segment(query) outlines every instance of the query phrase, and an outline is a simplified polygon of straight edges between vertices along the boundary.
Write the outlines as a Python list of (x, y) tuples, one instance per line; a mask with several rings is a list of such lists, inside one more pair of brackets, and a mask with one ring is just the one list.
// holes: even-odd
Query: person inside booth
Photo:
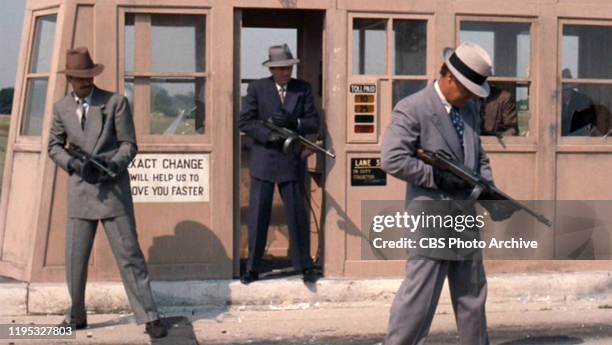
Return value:
[(318, 133), (320, 125), (319, 115), (314, 105), (314, 100), (310, 84), (305, 81), (291, 78), (293, 67), (300, 60), (294, 58), (287, 44), (273, 46), (269, 48), (269, 59), (261, 64), (269, 69), (271, 76), (253, 81), (249, 84), (241, 113), (238, 122), (239, 129), (253, 139), (250, 155), (250, 166), (251, 184), (248, 217), (248, 256), (245, 273), (241, 277), (241, 283), (247, 284), (258, 280), (266, 244), (274, 191), (277, 184), (283, 203), (290, 239), (290, 255), (293, 266), (297, 272), (302, 272), (304, 283), (314, 283), (317, 278), (313, 268), (313, 261), (310, 255), (310, 231), (304, 196), (304, 180), (305, 161), (299, 151), (283, 149), (286, 142), (284, 137), (265, 124), (270, 121), (276, 126), (289, 129), (301, 135), (305, 135)]

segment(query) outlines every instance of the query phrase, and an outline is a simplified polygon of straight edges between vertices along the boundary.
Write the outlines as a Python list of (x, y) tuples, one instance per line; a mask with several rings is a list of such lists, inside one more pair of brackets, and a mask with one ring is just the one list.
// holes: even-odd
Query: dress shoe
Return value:
[(151, 338), (162, 338), (166, 336), (167, 334), (167, 330), (166, 328), (159, 319), (153, 321), (145, 323), (145, 329), (146, 333), (148, 333)]
[(308, 268), (303, 271), (303, 282), (306, 283), (316, 283), (317, 279), (318, 279), (316, 274), (314, 270), (312, 268)]
[(258, 273), (253, 271), (250, 271), (242, 275), (240, 279), (241, 283), (247, 285), (259, 279), (259, 277)]
[(77, 330), (79, 330), (86, 329), (88, 325), (86, 320), (80, 323), (69, 322), (68, 320), (64, 320), (57, 326), (64, 327), (70, 326)]

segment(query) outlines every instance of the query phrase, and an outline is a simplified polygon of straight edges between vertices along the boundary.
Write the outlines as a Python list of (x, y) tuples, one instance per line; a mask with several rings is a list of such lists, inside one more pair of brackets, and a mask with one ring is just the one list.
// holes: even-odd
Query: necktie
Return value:
[(77, 110), (77, 115), (80, 121), (80, 124), (83, 131), (85, 129), (86, 115), (86, 103), (83, 99), (78, 99), (77, 102), (78, 105)]
[(458, 109), (457, 109), (453, 107), (451, 111), (451, 120), (454, 127), (459, 138), (461, 145), (463, 145), (463, 141), (464, 125), (463, 121), (459, 113)]
[(279, 89), (279, 94), (281, 102), (282, 103), (284, 103), (285, 95), (285, 86), (281, 86)]

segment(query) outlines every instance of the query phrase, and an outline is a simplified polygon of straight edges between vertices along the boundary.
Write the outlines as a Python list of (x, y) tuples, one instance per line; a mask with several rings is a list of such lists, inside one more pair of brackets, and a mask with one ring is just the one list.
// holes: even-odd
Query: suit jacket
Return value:
[[(454, 160), (463, 162), (465, 166), (482, 175), (486, 179), (492, 182), (492, 174), (488, 158), (482, 147), (478, 133), (475, 129), (479, 128), (479, 114), (477, 105), (472, 100), (459, 110), (464, 122), (463, 150), (449, 115), (432, 84), (422, 90), (401, 100), (393, 110), (391, 123), (385, 132), (382, 147), (382, 157), (381, 162), (383, 170), (395, 177), (407, 182), (406, 199), (406, 208), (409, 214), (419, 214), (423, 211), (427, 214), (456, 214), (452, 200), (466, 200), (470, 193), (466, 191), (455, 195), (449, 195), (439, 190), (434, 181), (433, 168), (416, 157), (416, 149), (420, 148), (432, 151), (442, 149), (452, 155)], [(430, 233), (425, 233), (423, 229), (417, 229), (413, 235), (417, 236), (440, 237), (461, 236), (465, 241), (478, 236), (478, 231), (464, 231), (460, 233), (448, 228), (432, 229)], [(418, 255), (449, 260), (465, 258), (465, 253), (445, 250), (419, 250), (410, 252), (411, 256)]]
[(482, 135), (493, 135), (499, 133), (505, 136), (513, 136), (518, 135), (518, 116), (516, 102), (511, 93), (505, 90), (493, 87), (491, 87), (491, 93), (486, 99), (482, 108), (482, 127), (481, 125)]
[(281, 102), (275, 83), (271, 76), (251, 82), (248, 87), (247, 94), (238, 122), (239, 129), (254, 139), (250, 153), (250, 172), (252, 176), (262, 180), (279, 183), (299, 180), (304, 168), (304, 163), (297, 152), (286, 154), (268, 144), (267, 140), (271, 130), (264, 126), (262, 121), (266, 121), (274, 114), (280, 111), (281, 106), (290, 117), (296, 118), (299, 122), (297, 132), (302, 135), (316, 133), (318, 132), (320, 122), (318, 113), (315, 107), (311, 87), (307, 82), (296, 79), (291, 79), (287, 86), (284, 102)]
[(131, 110), (127, 99), (121, 95), (103, 90), (94, 87), (92, 98), (86, 117), (84, 132), (76, 115), (77, 105), (71, 93), (54, 105), (52, 126), (50, 130), (48, 146), (49, 156), (58, 166), (67, 171), (71, 157), (65, 149), (66, 143), (72, 143), (78, 146), (90, 154), (114, 161), (119, 166), (119, 175), (113, 180), (97, 184), (90, 184), (84, 181), (76, 174), (72, 173), (69, 178), (68, 197), (68, 216), (73, 218), (94, 219), (109, 218), (132, 213), (133, 208), (129, 176), (127, 167), (137, 153), (136, 136)]

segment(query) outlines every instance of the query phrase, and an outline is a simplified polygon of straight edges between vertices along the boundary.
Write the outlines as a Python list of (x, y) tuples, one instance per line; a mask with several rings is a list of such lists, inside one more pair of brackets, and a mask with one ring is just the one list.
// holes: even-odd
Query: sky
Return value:
[(25, 0), (0, 0), (3, 4), (0, 8), (0, 41), (2, 45), (2, 52), (0, 55), (0, 89), (14, 86), (16, 75), (16, 69), (18, 58), (20, 41), (25, 10)]

